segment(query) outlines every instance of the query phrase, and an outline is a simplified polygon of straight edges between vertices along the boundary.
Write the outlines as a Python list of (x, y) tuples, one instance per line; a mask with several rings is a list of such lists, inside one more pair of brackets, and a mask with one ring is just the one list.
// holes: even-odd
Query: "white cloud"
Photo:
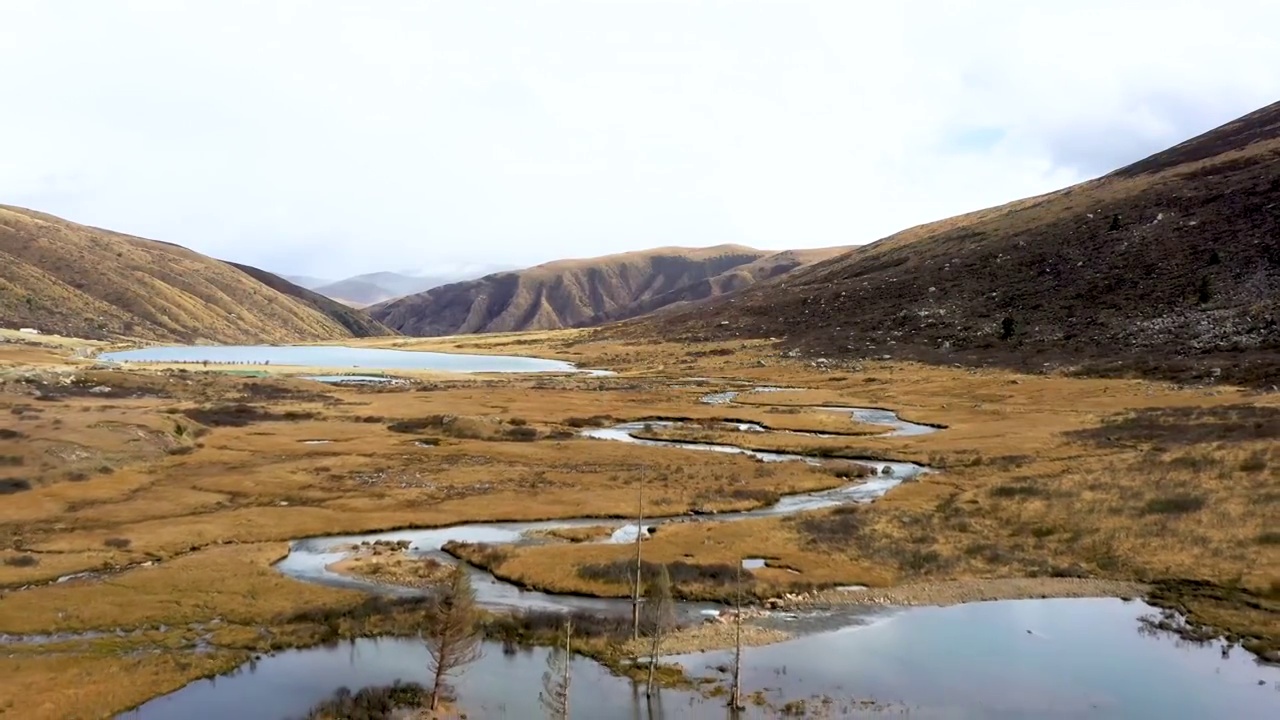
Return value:
[(740, 242), (773, 248), (865, 243), (906, 226), (1052, 189), (1104, 172), (1280, 98), (1280, 4), (1267, 0), (1015, 2), (1011, 1), (903, 2), (338, 2), (0, 0), (0, 137), (0, 202), (22, 204), (92, 224), (185, 244), (203, 252), (286, 271), (334, 276), (387, 268), (476, 263), (524, 264), (662, 245)]

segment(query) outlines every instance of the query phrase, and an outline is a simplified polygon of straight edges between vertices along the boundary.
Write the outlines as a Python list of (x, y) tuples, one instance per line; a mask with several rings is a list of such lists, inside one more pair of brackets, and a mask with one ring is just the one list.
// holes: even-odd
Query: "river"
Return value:
[[(1064, 599), (990, 602), (947, 607), (825, 611), (832, 616), (815, 624), (795, 616), (795, 628), (821, 627), (787, 642), (747, 650), (743, 676), (747, 692), (759, 690), (772, 707), (800, 699), (834, 718), (905, 713), (920, 718), (1160, 718), (1165, 719), (1275, 717), (1280, 711), (1280, 669), (1260, 665), (1240, 649), (1231, 657), (1167, 637), (1145, 637), (1137, 618), (1153, 609), (1140, 602), (1111, 599)], [(280, 653), (220, 679), (197, 682), (121, 716), (146, 720), (298, 717), (337, 688), (425, 679), (426, 653), (420, 641), (386, 638)], [(297, 540), (276, 568), (298, 580), (392, 594), (414, 594), (418, 591), (335, 574), (325, 567), (345, 556), (343, 547), (365, 541), (408, 540), (410, 555), (444, 557), (441, 547), (447, 542), (526, 543), (530, 532), (552, 528), (609, 523), (596, 517), (541, 522), (469, 523), (447, 527)], [(726, 718), (723, 701), (692, 691), (667, 690), (652, 704), (629, 681), (613, 676), (594, 662), (579, 659), (573, 666), (575, 718)], [(457, 688), (470, 718), (535, 717), (546, 650), (536, 648), (505, 655), (499, 645), (487, 643), (485, 657), (458, 679)], [(876, 471), (870, 478), (834, 489), (785, 497), (770, 507), (711, 516), (717, 522), (800, 512), (851, 502), (869, 502), (929, 468), (905, 462), (860, 461)], [(573, 597), (524, 590), (471, 567), (479, 600), (492, 608), (617, 611), (630, 607), (627, 600)], [(582, 431), (592, 439), (713, 452), (746, 454), (765, 462), (820, 462), (812, 457), (718, 445), (635, 438), (643, 422)], [(859, 422), (884, 425), (892, 437), (937, 432), (939, 428), (908, 422), (884, 409), (822, 407), (826, 411), (846, 413)], [(729, 662), (725, 652), (675, 656), (690, 675), (726, 679), (716, 668)], [(633, 541), (636, 526), (618, 522), (614, 534), (603, 542)], [(704, 402), (734, 403), (736, 392), (704, 396)], [(696, 616), (710, 604), (684, 603), (685, 617)], [(772, 709), (753, 706), (743, 717), (772, 717)], [(689, 517), (647, 520), (646, 528)], [(787, 625), (789, 616), (781, 613), (774, 621)]]

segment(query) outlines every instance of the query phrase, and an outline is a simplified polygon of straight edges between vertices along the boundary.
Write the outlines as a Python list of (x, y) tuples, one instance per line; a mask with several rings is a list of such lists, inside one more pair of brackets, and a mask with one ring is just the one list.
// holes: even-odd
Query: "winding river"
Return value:
[[(436, 528), (311, 538), (292, 542), (289, 554), (275, 566), (286, 575), (304, 581), (398, 595), (418, 594), (421, 590), (379, 583), (336, 573), (326, 568), (346, 556), (351, 546), (368, 541), (408, 541), (410, 556), (452, 560), (441, 550), (451, 541), (497, 544), (529, 543), (530, 534), (541, 530), (605, 524), (611, 521), (598, 518), (576, 518), (540, 522), (470, 523)], [(875, 474), (835, 489), (784, 496), (771, 506), (748, 511), (713, 514), (706, 518), (719, 522), (791, 514), (849, 503), (872, 501), (900, 483), (929, 470), (912, 462), (854, 461), (871, 469)], [(499, 579), (487, 571), (471, 567), (478, 600), (489, 607), (516, 609), (539, 609), (613, 611), (629, 607), (629, 600), (581, 597), (529, 591)], [(821, 459), (803, 455), (758, 451), (729, 445), (646, 439), (634, 435), (644, 428), (676, 425), (671, 421), (622, 423), (611, 427), (586, 429), (581, 434), (588, 438), (657, 447), (746, 455), (764, 462), (791, 462), (822, 463)], [(851, 420), (888, 427), (883, 436), (908, 436), (934, 432), (938, 428), (905, 421), (889, 410), (866, 408), (815, 406), (811, 409), (849, 414)], [(633, 542), (637, 531), (635, 524), (622, 524), (605, 542)], [(687, 516), (657, 517), (646, 522), (645, 533), (664, 523), (698, 521)], [(703, 402), (717, 404), (734, 402), (738, 392), (704, 395)], [(682, 608), (687, 614), (707, 609), (707, 604), (685, 603)], [(745, 431), (764, 431), (759, 424), (743, 423), (736, 426)]]
[[(1095, 598), (1008, 601), (842, 614), (828, 619), (788, 616), (776, 618), (801, 633), (796, 639), (747, 651), (742, 676), (747, 690), (760, 692), (771, 707), (750, 705), (741, 718), (777, 717), (775, 707), (799, 700), (824, 717), (882, 717), (885, 713), (924, 718), (1134, 718), (1275, 717), (1280, 711), (1280, 669), (1261, 667), (1240, 651), (1231, 654), (1143, 636), (1137, 617), (1154, 609), (1138, 601)], [(146, 720), (199, 720), (298, 717), (341, 685), (352, 688), (423, 678), (427, 661), (424, 644), (411, 639), (372, 638), (273, 655), (220, 678), (197, 681), (119, 717)], [(353, 542), (409, 540), (409, 555), (444, 557), (442, 546), (451, 540), (503, 544), (534, 542), (528, 535), (537, 530), (608, 523), (595, 517), (540, 522), (464, 524), (438, 528), (296, 540), (277, 569), (299, 580), (393, 594), (413, 594), (421, 591), (342, 576), (327, 570)], [(694, 691), (664, 690), (650, 702), (634, 684), (589, 661), (576, 661), (572, 669), (575, 716), (608, 719), (727, 717), (723, 700)], [(457, 689), (471, 717), (535, 717), (547, 649), (530, 647), (512, 654), (488, 642), (481, 659), (456, 680)], [(717, 522), (787, 514), (854, 502), (867, 502), (928, 469), (911, 463), (863, 461), (877, 474), (836, 489), (787, 496), (768, 508), (709, 516)], [(626, 600), (575, 597), (526, 591), (472, 567), (478, 598), (492, 608), (618, 611), (630, 605)], [(646, 423), (626, 423), (582, 432), (591, 439), (700, 451), (745, 454), (764, 462), (821, 462), (811, 457), (708, 444), (635, 438)], [(884, 409), (820, 407), (824, 411), (847, 413), (852, 420), (886, 426), (888, 436), (920, 435), (939, 429), (909, 422)], [(691, 674), (726, 681), (727, 651), (673, 657)], [(603, 543), (634, 540), (637, 526), (623, 524)], [(698, 521), (683, 516), (653, 519), (645, 524), (646, 533), (665, 522)], [(704, 396), (704, 403), (733, 403), (737, 392)], [(683, 603), (684, 614), (695, 615), (707, 605)], [(747, 433), (765, 428), (745, 422), (738, 427)]]

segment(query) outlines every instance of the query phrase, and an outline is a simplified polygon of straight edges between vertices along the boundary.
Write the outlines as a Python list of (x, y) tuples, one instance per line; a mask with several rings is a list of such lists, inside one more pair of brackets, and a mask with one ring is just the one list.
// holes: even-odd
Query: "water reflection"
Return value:
[[(744, 698), (758, 691), (776, 709), (803, 700), (811, 712), (822, 707), (829, 717), (874, 717), (903, 713), (920, 718), (1159, 718), (1165, 720), (1280, 717), (1280, 668), (1259, 665), (1245, 652), (1222, 655), (1218, 647), (1176, 642), (1136, 620), (1153, 609), (1139, 602), (1076, 599), (997, 602), (939, 608), (905, 608), (875, 623), (807, 635), (785, 643), (745, 650), (743, 672)], [(121, 717), (153, 719), (277, 718), (301, 715), (341, 686), (357, 688), (425, 678), (427, 652), (419, 640), (369, 639), (267, 657), (219, 680), (199, 681)], [(668, 689), (646, 699), (643, 686), (613, 675), (594, 662), (579, 659), (571, 665), (573, 716), (600, 720), (650, 718), (735, 718), (722, 696), (708, 697), (696, 691)], [(462, 704), (472, 718), (536, 718), (548, 650), (486, 643), (484, 656), (454, 682)], [(727, 683), (730, 651), (672, 656), (691, 675)], [(772, 717), (774, 710), (749, 703), (741, 718)]]

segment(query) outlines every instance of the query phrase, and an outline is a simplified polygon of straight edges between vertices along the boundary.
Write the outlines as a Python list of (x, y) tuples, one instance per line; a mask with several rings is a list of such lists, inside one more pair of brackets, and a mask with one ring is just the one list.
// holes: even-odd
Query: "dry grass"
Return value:
[[(31, 385), (7, 384), (0, 393), (0, 410), (24, 436), (0, 440), (0, 454), (22, 457), (21, 465), (0, 467), (0, 479), (29, 478), (32, 489), (5, 496), (0, 522), (0, 557), (35, 556), (35, 566), (0, 564), (0, 585), (11, 587), (83, 570), (159, 561), (109, 577), (10, 592), (1, 600), (0, 633), (175, 626), (224, 619), (214, 638), (220, 648), (239, 649), (305, 641), (311, 620), (280, 620), (310, 607), (343, 614), (361, 595), (293, 582), (269, 567), (290, 538), (480, 520), (527, 520), (572, 516), (631, 517), (641, 487), (649, 515), (749, 508), (782, 494), (839, 485), (830, 472), (798, 464), (762, 464), (739, 457), (573, 438), (579, 425), (654, 417), (794, 422), (797, 429), (830, 431), (842, 415), (783, 412), (754, 402), (892, 407), (911, 420), (947, 424), (946, 431), (918, 437), (848, 437), (833, 442), (839, 452), (916, 460), (945, 468), (860, 509), (726, 523), (707, 521), (667, 524), (643, 546), (646, 561), (697, 566), (677, 589), (685, 596), (725, 596), (716, 570), (745, 556), (769, 558), (769, 567), (752, 571), (752, 591), (762, 596), (788, 589), (857, 583), (875, 586), (964, 578), (1086, 575), (1123, 580), (1196, 578), (1235, 589), (1232, 595), (1174, 592), (1196, 617), (1241, 633), (1276, 639), (1274, 584), (1280, 576), (1280, 546), (1270, 539), (1280, 498), (1280, 459), (1265, 438), (1229, 426), (1257, 421), (1275, 402), (1229, 389), (1193, 392), (1145, 382), (1041, 377), (874, 363), (860, 372), (826, 371), (779, 358), (760, 344), (733, 343), (730, 353), (692, 355), (678, 344), (638, 348), (593, 342), (585, 332), (413, 342), (418, 347), (523, 352), (618, 368), (617, 378), (516, 377), (435, 379), (410, 389), (323, 388), (294, 379), (247, 380), (217, 375), (77, 372), (87, 381), (121, 390), (119, 398), (71, 393), (58, 402), (34, 402)], [(568, 542), (508, 550), (483, 560), (502, 575), (537, 588), (624, 596), (625, 586), (587, 568), (625, 561), (631, 548), (587, 543), (614, 527), (605, 523), (551, 534)], [(703, 406), (697, 397), (732, 384), (676, 382), (694, 376), (811, 388), (803, 392), (743, 395), (738, 406)], [(200, 409), (241, 402), (298, 418), (206, 427)], [(156, 663), (144, 688), (168, 688), (201, 674), (204, 666)], [(1108, 439), (1141, 408), (1164, 408), (1157, 434)], [(1205, 424), (1207, 417), (1216, 427), (1193, 445), (1169, 442), (1183, 423)], [(101, 653), (73, 649), (57, 667), (102, 668)], [(130, 694), (102, 683), (93, 703), (119, 709)], [(757, 443), (825, 442), (786, 434), (756, 434)], [(515, 443), (502, 437), (509, 428), (534, 428), (537, 440)], [(495, 432), (470, 433), (447, 429), (458, 422)], [(388, 426), (430, 419), (406, 434)], [(110, 662), (132, 668), (117, 648)], [(30, 661), (22, 673), (55, 667)]]
[(586, 526), (562, 528), (553, 528), (529, 533), (529, 537), (544, 537), (574, 543), (591, 542), (609, 538), (616, 528), (606, 525), (595, 525), (593, 526)]
[(385, 546), (358, 546), (354, 553), (335, 563), (330, 564), (326, 569), (341, 574), (362, 577), (376, 582), (405, 587), (429, 587), (447, 579), (452, 567), (435, 559), (409, 557), (403, 554), (403, 548), (389, 548)]
[(0, 315), (10, 325), (66, 335), (103, 339), (133, 338), (152, 341), (285, 342), (388, 332), (368, 317), (253, 268), (239, 268), (174, 245), (96, 229), (21, 208), (0, 206)]
[(225, 672), (243, 661), (243, 654), (238, 652), (220, 652), (197, 654), (185, 651), (164, 651), (133, 656), (114, 654), (90, 654), (0, 657), (0, 718), (19, 720), (94, 720), (142, 703), (151, 698), (178, 689), (190, 679)]

